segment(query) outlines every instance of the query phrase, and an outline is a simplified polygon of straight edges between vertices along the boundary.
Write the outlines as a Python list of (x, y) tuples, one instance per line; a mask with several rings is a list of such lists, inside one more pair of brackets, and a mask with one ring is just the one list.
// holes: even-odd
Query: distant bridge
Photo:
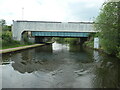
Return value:
[(13, 26), (12, 30), (13, 36), (14, 39), (20, 41), (22, 37), (23, 32), (27, 31), (32, 33), (30, 34), (33, 36), (49, 37), (87, 37), (89, 36), (89, 32), (90, 33), (96, 32), (93, 25), (95, 23), (91, 22), (58, 22), (42, 21), (13, 21)]

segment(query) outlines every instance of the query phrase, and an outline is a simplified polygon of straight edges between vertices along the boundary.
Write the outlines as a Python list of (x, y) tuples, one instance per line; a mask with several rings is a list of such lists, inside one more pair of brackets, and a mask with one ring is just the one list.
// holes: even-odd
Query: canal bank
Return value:
[(99, 52), (99, 53), (103, 53), (109, 55), (107, 56), (112, 56), (117, 58), (120, 59), (120, 57), (118, 55), (112, 54), (109, 53), (102, 48), (100, 47), (98, 48), (94, 48), (94, 43), (92, 41), (88, 41), (84, 43), (83, 46), (85, 48), (91, 49)]
[(15, 52), (27, 49), (29, 49), (37, 47), (47, 45), (49, 45), (55, 42), (44, 42), (46, 43), (37, 44), (29, 45), (17, 47), (5, 49), (0, 50), (0, 54), (8, 53)]
[(44, 44), (36, 44), (32, 45), (24, 46), (12, 48), (0, 50), (0, 54), (7, 53), (14, 52), (22, 50), (28, 49), (41, 46), (46, 45)]

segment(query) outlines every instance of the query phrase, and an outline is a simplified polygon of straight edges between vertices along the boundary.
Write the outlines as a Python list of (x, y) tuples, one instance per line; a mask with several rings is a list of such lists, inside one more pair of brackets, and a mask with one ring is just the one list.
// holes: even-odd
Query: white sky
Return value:
[(92, 18), (97, 16), (102, 5), (105, 0), (0, 0), (0, 19), (5, 19), (7, 23), (8, 24), (12, 24), (12, 20), (22, 20), (22, 8), (24, 8), (24, 12), (23, 19), (25, 20), (29, 20), (46, 21), (62, 21), (66, 22), (71, 21), (90, 21), (94, 19)]

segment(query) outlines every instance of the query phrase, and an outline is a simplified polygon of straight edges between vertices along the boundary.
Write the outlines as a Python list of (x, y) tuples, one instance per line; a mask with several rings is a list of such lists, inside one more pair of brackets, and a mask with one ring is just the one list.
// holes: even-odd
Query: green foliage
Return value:
[(3, 31), (5, 32), (2, 32), (1, 38), (2, 42), (2, 46), (3, 48), (7, 46), (13, 46), (17, 44), (21, 44), (19, 42), (12, 39), (12, 32), (8, 31)]
[(28, 45), (31, 45), (31, 43), (27, 43), (27, 42), (23, 44), (21, 44), (21, 42), (13, 40), (12, 37), (12, 32), (10, 31), (4, 31), (0, 36), (0, 43), (2, 43), (2, 46), (0, 46), (0, 49), (4, 49), (16, 47)]
[(100, 36), (102, 49), (104, 49), (107, 53), (112, 54), (114, 55), (118, 53), (118, 48), (120, 44), (119, 39), (120, 39), (118, 27), (120, 27), (118, 23), (118, 16), (119, 18), (118, 13), (118, 3), (116, 2), (107, 2), (109, 3), (104, 3), (100, 13), (98, 17), (96, 19), (95, 24), (96, 22), (95, 26), (96, 30), (100, 31), (99, 38)]
[(74, 44), (78, 44), (76, 43), (80, 40), (77, 38), (65, 38), (65, 40), (67, 43)]
[(91, 47), (89, 48), (94, 48), (94, 37), (98, 37), (99, 35), (99, 33), (90, 33), (89, 36), (88, 42), (87, 40), (83, 45), (84, 46)]
[(0, 27), (2, 30), (3, 31), (11, 31), (11, 26), (7, 25), (6, 24), (6, 20), (2, 19), (0, 19)]
[(79, 40), (79, 38), (55, 38), (56, 41), (60, 43), (66, 43), (73, 44), (77, 44)]
[(23, 44), (21, 44), (21, 42), (13, 40), (12, 37), (11, 26), (6, 25), (6, 21), (3, 19), (1, 19), (0, 22), (0, 49), (3, 49), (16, 47), (28, 45), (30, 45), (32, 44), (28, 42), (27, 34), (24, 35), (24, 37), (25, 43)]
[(9, 31), (6, 31), (2, 32), (2, 37), (1, 38), (6, 41), (9, 42), (11, 42), (12, 38), (12, 33)]
[(2, 25), (6, 24), (6, 21), (4, 19), (0, 19), (0, 25)]
[(64, 38), (55, 38), (53, 39), (59, 43), (66, 43), (64, 40)]
[(5, 25), (3, 25), (2, 30), (3, 31), (11, 31), (11, 26)]
[(92, 40), (88, 41), (87, 40), (84, 44), (84, 46), (91, 47), (89, 48), (94, 48), (94, 41)]
[(117, 57), (120, 58), (120, 47), (118, 47), (118, 52)]

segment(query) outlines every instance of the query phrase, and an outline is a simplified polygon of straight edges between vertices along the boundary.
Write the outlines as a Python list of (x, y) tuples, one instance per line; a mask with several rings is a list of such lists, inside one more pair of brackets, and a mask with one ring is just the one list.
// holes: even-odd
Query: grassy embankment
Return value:
[(99, 41), (99, 45), (100, 43), (99, 48), (100, 49), (95, 49), (94, 46), (94, 37), (98, 36), (96, 35), (98, 34), (91, 36), (91, 38), (83, 44), (83, 46), (89, 48), (93, 49), (104, 52), (105, 53), (109, 55), (115, 56), (120, 59), (120, 49), (119, 47), (119, 52), (116, 54), (112, 54), (106, 51), (102, 45), (101, 42), (102, 44), (102, 40)]
[(0, 38), (0, 49), (5, 49), (17, 47), (29, 45), (32, 45), (32, 43), (27, 43), (29, 42), (22, 43), (18, 41), (16, 41), (12, 39), (12, 35), (11, 31), (5, 31), (1, 33)]

